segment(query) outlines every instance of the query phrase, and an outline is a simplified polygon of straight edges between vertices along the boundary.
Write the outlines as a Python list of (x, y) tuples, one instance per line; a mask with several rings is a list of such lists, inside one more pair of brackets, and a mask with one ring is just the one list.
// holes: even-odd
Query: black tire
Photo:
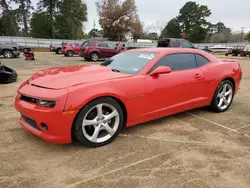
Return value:
[[(100, 147), (108, 144), (112, 142), (118, 135), (123, 127), (124, 123), (124, 118), (123, 111), (121, 107), (117, 101), (109, 97), (102, 97), (104, 98), (99, 98), (94, 100), (90, 102), (85, 106), (82, 109), (77, 116), (75, 120), (75, 122), (73, 126), (73, 131), (72, 129), (73, 136), (79, 143), (88, 147)], [(82, 127), (83, 120), (89, 111), (97, 105), (102, 103), (106, 103), (104, 104), (112, 105), (117, 111), (119, 115), (119, 124), (117, 129), (113, 136), (112, 136), (107, 140), (103, 142), (93, 142), (91, 141), (84, 135)]]
[[(212, 100), (210, 105), (210, 109), (214, 111), (215, 112), (224, 112), (228, 110), (232, 103), (234, 98), (234, 94), (235, 88), (233, 83), (229, 80), (223, 80), (217, 87)], [(228, 106), (224, 109), (219, 108), (218, 103), (218, 95), (220, 91), (224, 85), (228, 85), (227, 84), (231, 86), (232, 90), (232, 97), (230, 102)]]
[[(10, 50), (4, 50), (3, 52), (3, 56), (8, 59), (13, 58), (14, 55), (12, 51)], [(10, 56), (10, 54), (11, 54), (11, 55)]]
[(90, 61), (92, 59), (88, 58), (83, 58), (87, 61)]
[(92, 59), (90, 60), (95, 62), (99, 60), (99, 54), (95, 52), (91, 53), (90, 59)]
[(72, 57), (74, 54), (74, 52), (70, 50), (66, 52), (66, 54), (68, 57)]
[(56, 54), (61, 54), (62, 53), (61, 49), (57, 49), (56, 52)]

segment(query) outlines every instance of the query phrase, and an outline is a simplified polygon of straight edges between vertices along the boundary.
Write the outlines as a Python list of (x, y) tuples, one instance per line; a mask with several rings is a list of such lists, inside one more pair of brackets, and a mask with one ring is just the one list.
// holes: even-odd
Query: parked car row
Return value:
[(54, 46), (50, 45), (50, 51), (54, 51), (57, 54), (62, 54), (67, 57), (71, 57), (75, 55), (78, 55), (88, 61), (97, 61), (104, 58), (109, 58), (125, 50), (125, 44), (121, 43), (122, 42), (116, 43), (108, 41), (87, 40), (82, 43), (78, 42), (71, 42), (63, 43), (59, 46)]
[[(117, 43), (109, 41), (105, 41), (87, 40), (82, 43), (80, 42), (70, 42), (64, 43), (64, 42), (59, 46), (50, 46), (50, 51), (54, 51), (57, 54), (63, 54), (68, 57), (71, 57), (75, 55), (78, 55), (88, 61), (97, 61), (100, 59), (109, 58), (114, 56), (115, 55), (128, 49), (133, 49), (139, 47), (132, 47), (126, 48), (124, 43), (121, 42)], [(159, 39), (157, 46), (159, 48), (191, 48), (195, 49), (196, 48), (192, 43), (185, 39), (175, 38), (161, 38), (163, 39)], [(207, 48), (203, 49), (201, 49), (208, 53), (212, 53), (210, 52), (212, 51)]]

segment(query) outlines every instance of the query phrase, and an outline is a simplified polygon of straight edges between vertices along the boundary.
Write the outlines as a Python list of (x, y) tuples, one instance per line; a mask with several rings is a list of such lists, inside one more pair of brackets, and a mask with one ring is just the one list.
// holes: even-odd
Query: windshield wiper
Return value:
[(120, 71), (116, 69), (112, 69), (113, 72), (120, 72)]

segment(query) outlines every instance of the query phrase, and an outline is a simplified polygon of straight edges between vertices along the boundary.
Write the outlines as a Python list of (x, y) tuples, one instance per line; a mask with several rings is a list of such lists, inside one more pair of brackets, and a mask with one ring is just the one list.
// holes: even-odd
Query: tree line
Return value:
[[(187, 2), (179, 11), (178, 15), (167, 22), (163, 21), (157, 21), (153, 24), (149, 25), (142, 22), (139, 17), (137, 8), (134, 0), (98, 0), (96, 3), (97, 10), (99, 17), (99, 24), (102, 30), (93, 29), (88, 33), (84, 33), (84, 24), (88, 21), (87, 14), (88, 11), (86, 3), (81, 0), (39, 0), (36, 10), (32, 5), (30, 0), (0, 0), (0, 35), (13, 36), (23, 36), (39, 38), (66, 39), (79, 39), (95, 37), (100, 33), (106, 39), (118, 41), (124, 41), (130, 38), (136, 41), (138, 39), (147, 39), (156, 40), (163, 37), (186, 38), (192, 42), (238, 42), (244, 39), (250, 40), (250, 32), (246, 35), (238, 34), (232, 34), (232, 31), (223, 22), (212, 23), (207, 20), (212, 14), (207, 5), (203, 5), (192, 1)], [(13, 9), (10, 4), (16, 4), (17, 8)]]

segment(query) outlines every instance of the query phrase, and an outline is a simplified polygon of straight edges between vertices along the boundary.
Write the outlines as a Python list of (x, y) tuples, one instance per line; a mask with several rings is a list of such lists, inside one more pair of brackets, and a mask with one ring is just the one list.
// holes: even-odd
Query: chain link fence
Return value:
[[(0, 43), (17, 43), (22, 46), (34, 48), (49, 48), (50, 45), (59, 45), (63, 42), (82, 42), (90, 39), (76, 40), (54, 39), (31, 38), (25, 37), (2, 36), (0, 36), (0, 37)], [(217, 45), (215, 46), (226, 47), (245, 46), (245, 45), (250, 46), (250, 43), (246, 42), (241, 42), (243, 43), (194, 43), (195, 46), (199, 48), (211, 47)], [(157, 43), (153, 43), (135, 42), (125, 42), (126, 47), (156, 47), (157, 45)]]

